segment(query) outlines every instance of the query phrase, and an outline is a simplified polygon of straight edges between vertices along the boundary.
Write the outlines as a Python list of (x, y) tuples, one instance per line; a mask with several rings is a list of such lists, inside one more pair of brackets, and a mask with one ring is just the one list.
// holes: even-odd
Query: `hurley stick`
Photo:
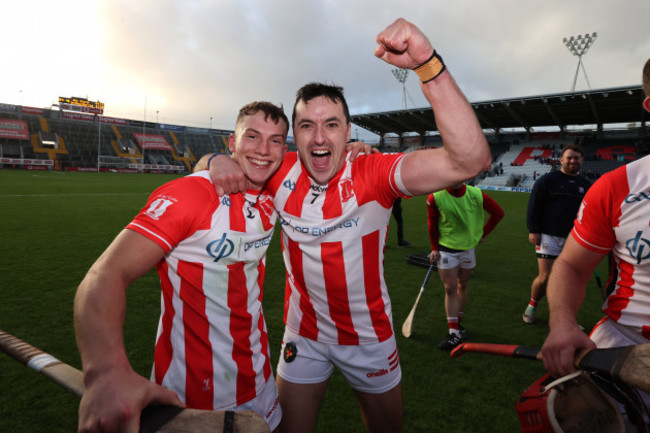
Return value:
[(413, 306), (402, 327), (402, 334), (407, 338), (411, 337), (412, 331), (412, 325), (414, 317), (415, 312), (423, 292), (430, 276), (435, 266), (435, 262), (431, 262), (426, 275), (415, 302)]
[(540, 349), (522, 346), (501, 344), (483, 343), (461, 343), (452, 350), (450, 354), (452, 358), (457, 358), (468, 352), (474, 352), (492, 354), (510, 357), (514, 357), (532, 359), (541, 359)]
[[(268, 425), (257, 413), (248, 410), (242, 411), (216, 411), (189, 409), (184, 409), (177, 406), (148, 406), (141, 414), (141, 420), (140, 433), (154, 432), (169, 433), (228, 432), (265, 433), (270, 433)], [(80, 398), (84, 392), (83, 373), (79, 370), (67, 364), (15, 337), (5, 332), (0, 329), (0, 350), (27, 366), (42, 374)]]
[[(650, 343), (637, 345), (611, 348), (595, 349), (585, 352), (580, 352), (576, 355), (575, 364), (580, 370), (604, 373), (623, 382), (646, 392), (650, 392)], [(462, 343), (452, 350), (451, 357), (457, 358), (468, 352), (476, 352), (494, 354), (512, 357), (519, 357), (531, 359), (541, 359), (540, 349), (521, 346), (483, 343)]]

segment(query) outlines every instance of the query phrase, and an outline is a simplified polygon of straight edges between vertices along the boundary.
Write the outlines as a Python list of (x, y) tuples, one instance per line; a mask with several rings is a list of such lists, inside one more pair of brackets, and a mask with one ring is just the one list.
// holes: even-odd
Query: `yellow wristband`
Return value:
[(421, 82), (426, 83), (438, 77), (446, 68), (446, 66), (443, 61), (441, 57), (434, 51), (430, 59), (421, 65), (412, 70), (420, 77)]

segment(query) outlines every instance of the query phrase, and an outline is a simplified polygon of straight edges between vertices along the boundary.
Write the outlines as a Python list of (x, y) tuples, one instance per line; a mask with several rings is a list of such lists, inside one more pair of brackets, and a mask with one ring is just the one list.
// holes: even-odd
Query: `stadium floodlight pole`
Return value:
[(597, 33), (593, 32), (591, 35), (587, 34), (584, 35), (572, 36), (568, 38), (563, 38), (563, 42), (567, 48), (573, 55), (578, 56), (579, 60), (574, 77), (572, 89), (574, 93), (576, 85), (578, 73), (581, 65), (586, 79), (589, 90), (591, 90), (585, 67), (581, 57), (586, 54), (597, 38)]
[(143, 134), (141, 147), (142, 153), (141, 151), (142, 161), (142, 171), (144, 174), (145, 157), (146, 137), (146, 133), (145, 129), (146, 125), (146, 109), (147, 99), (145, 96), (144, 105), (144, 111), (143, 130)]
[(392, 72), (396, 79), (402, 84), (403, 92), (403, 108), (406, 109), (407, 107), (406, 91), (405, 82), (407, 78), (409, 71), (410, 70), (397, 68), (392, 70)]
[(99, 173), (100, 171), (100, 167), (101, 147), (101, 114), (97, 114), (98, 126), (98, 142), (97, 149), (98, 153), (97, 162), (97, 169)]

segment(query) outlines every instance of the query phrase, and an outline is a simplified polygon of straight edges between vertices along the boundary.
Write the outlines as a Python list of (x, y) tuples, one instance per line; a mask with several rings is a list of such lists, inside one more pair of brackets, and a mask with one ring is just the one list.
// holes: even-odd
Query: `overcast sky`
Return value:
[[(252, 100), (265, 100), (284, 105), (289, 116), (297, 88), (310, 81), (324, 81), (344, 86), (352, 114), (404, 109), (402, 86), (391, 73), (392, 67), (373, 56), (376, 35), (399, 16), (414, 22), (427, 34), (470, 101), (479, 101), (571, 91), (578, 60), (562, 43), (564, 37), (597, 32), (598, 38), (583, 59), (591, 89), (640, 84), (642, 64), (650, 57), (650, 0), (222, 0), (25, 0), (4, 4), (0, 40), (3, 61), (0, 102), (47, 108), (62, 96), (77, 96), (105, 102), (105, 115), (192, 126), (232, 129), (238, 108)], [(427, 106), (412, 71), (406, 79), (407, 108)], [(576, 90), (588, 89), (582, 68), (578, 77)], [(369, 137), (363, 128), (354, 128), (362, 138)]]

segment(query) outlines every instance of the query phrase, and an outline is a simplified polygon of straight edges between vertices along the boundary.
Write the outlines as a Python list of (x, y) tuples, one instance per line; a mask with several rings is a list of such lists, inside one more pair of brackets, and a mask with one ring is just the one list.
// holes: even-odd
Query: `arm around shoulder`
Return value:
[(231, 157), (225, 154), (212, 153), (204, 155), (196, 164), (193, 171), (194, 173), (204, 170), (209, 170), (210, 178), (219, 196), (241, 192), (245, 192), (249, 186), (249, 182), (238, 163)]

